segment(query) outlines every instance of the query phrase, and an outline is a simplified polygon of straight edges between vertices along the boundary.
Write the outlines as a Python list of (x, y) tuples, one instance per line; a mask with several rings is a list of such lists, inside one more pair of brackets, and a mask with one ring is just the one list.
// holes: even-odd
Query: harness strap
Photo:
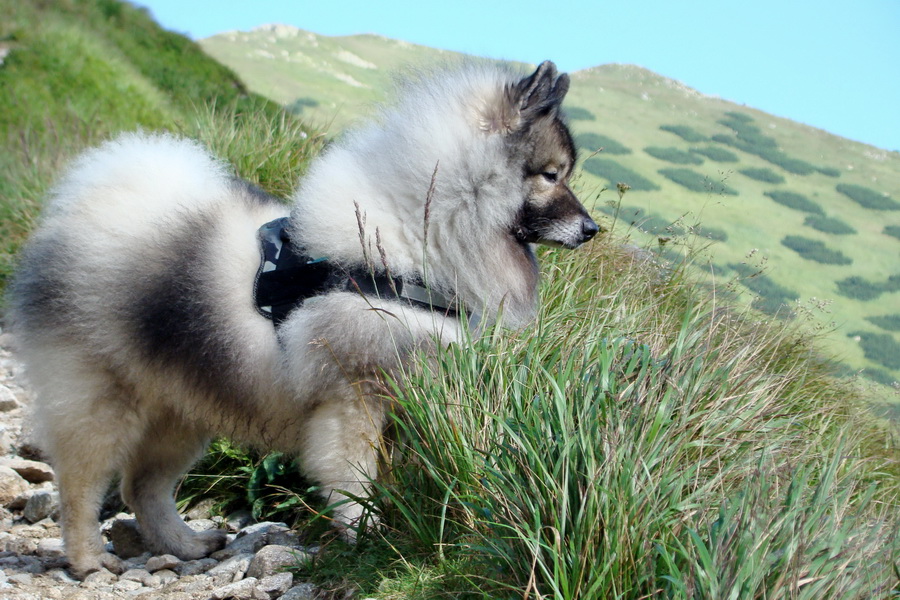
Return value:
[(458, 317), (463, 310), (457, 303), (430, 289), (420, 280), (410, 281), (380, 273), (361, 269), (343, 270), (330, 263), (326, 257), (311, 258), (302, 248), (294, 246), (287, 234), (288, 218), (284, 217), (264, 224), (259, 230), (261, 249), (261, 260), (254, 286), (254, 295), (258, 312), (271, 320), (276, 327), (281, 324), (291, 310), (300, 306), (305, 300), (333, 289), (342, 289), (380, 298), (404, 300), (412, 305), (442, 313), (446, 316)]

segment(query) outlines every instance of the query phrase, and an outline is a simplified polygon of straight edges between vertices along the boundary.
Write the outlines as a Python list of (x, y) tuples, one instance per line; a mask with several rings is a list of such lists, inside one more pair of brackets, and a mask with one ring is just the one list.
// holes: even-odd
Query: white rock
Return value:
[(37, 555), (44, 558), (62, 558), (65, 554), (63, 540), (59, 538), (46, 538), (39, 541), (37, 545)]
[(253, 591), (256, 587), (257, 581), (255, 578), (247, 578), (240, 581), (236, 582), (214, 589), (211, 593), (210, 597), (214, 600), (223, 600), (233, 598), (239, 600), (252, 600)]
[(32, 483), (40, 483), (54, 480), (54, 474), (53, 469), (47, 464), (43, 462), (25, 459), (17, 457), (4, 457), (0, 459), (0, 465), (13, 469), (21, 476), (28, 481)]
[(276, 598), (282, 596), (291, 586), (293, 582), (293, 575), (290, 573), (279, 573), (267, 576), (259, 579), (255, 590), (266, 594), (265, 598)]
[(14, 410), (20, 407), (20, 404), (15, 394), (11, 389), (4, 385), (0, 384), (0, 412), (6, 412)]
[(174, 569), (182, 564), (182, 560), (175, 556), (170, 554), (162, 554), (164, 555), (155, 556), (148, 559), (145, 566), (146, 570), (152, 573), (164, 569)]
[(254, 555), (247, 553), (234, 556), (224, 561), (207, 571), (207, 575), (214, 576), (226, 574), (232, 575), (234, 579), (243, 577), (250, 565)]
[(281, 596), (279, 600), (315, 600), (319, 597), (318, 595), (316, 585), (309, 583), (302, 583), (291, 588)]
[(45, 490), (39, 490), (30, 496), (27, 501), (24, 508), (23, 515), (28, 522), (35, 523), (51, 516), (58, 511), (59, 505), (59, 493)]
[(299, 564), (308, 560), (309, 556), (298, 550), (290, 547), (278, 545), (268, 545), (258, 551), (252, 560), (246, 573), (250, 577), (260, 578), (277, 573), (287, 567), (297, 566)]
[(15, 471), (9, 467), (0, 465), (0, 505), (7, 506), (28, 490), (29, 486), (28, 482)]

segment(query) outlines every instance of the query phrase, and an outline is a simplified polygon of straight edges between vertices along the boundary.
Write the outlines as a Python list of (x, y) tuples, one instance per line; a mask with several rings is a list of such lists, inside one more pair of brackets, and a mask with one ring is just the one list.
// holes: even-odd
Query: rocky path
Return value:
[(172, 555), (152, 556), (143, 549), (133, 516), (123, 513), (106, 520), (102, 525), (106, 537), (118, 555), (126, 560), (127, 571), (119, 575), (104, 570), (90, 575), (83, 581), (74, 580), (68, 572), (58, 522), (58, 498), (52, 470), (29, 443), (26, 416), (31, 395), (21, 380), (20, 366), (13, 356), (14, 338), (0, 331), (0, 600), (40, 600), (49, 599), (116, 600), (131, 598), (171, 600), (249, 599), (254, 600), (307, 600), (324, 597), (312, 584), (296, 581), (286, 568), (308, 559), (317, 549), (301, 546), (296, 535), (281, 523), (252, 523), (248, 513), (237, 513), (226, 518), (211, 516), (201, 508), (187, 513), (188, 525), (198, 530), (220, 527), (229, 530), (229, 543), (225, 548), (202, 560), (182, 561)]

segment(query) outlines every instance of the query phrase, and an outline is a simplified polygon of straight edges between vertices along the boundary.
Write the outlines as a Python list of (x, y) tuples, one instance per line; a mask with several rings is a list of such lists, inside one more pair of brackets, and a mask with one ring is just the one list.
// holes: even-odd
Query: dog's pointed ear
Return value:
[(555, 64), (550, 61), (543, 61), (533, 74), (521, 80), (515, 87), (513, 91), (513, 98), (523, 119), (528, 122), (545, 115), (558, 110), (569, 88), (569, 77), (565, 74), (558, 74)]
[(506, 134), (522, 130), (529, 126), (536, 120), (544, 116), (557, 113), (568, 90), (570, 81), (567, 74), (558, 74), (555, 64), (550, 61), (545, 61), (539, 65), (534, 73), (507, 87), (504, 94), (503, 101), (492, 106), (482, 114), (483, 129), (489, 132)]

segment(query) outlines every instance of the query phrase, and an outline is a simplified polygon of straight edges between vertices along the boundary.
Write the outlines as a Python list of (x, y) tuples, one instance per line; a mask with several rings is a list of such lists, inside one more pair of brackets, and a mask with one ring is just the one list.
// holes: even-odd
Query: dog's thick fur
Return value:
[[(260, 258), (259, 226), (289, 213), (282, 203), (235, 177), (197, 143), (167, 135), (128, 134), (81, 155), (55, 189), (41, 224), (22, 256), (20, 270), (11, 289), (11, 318), (30, 380), (36, 388), (36, 436), (55, 467), (61, 492), (63, 535), (73, 572), (80, 576), (103, 567), (119, 569), (119, 559), (105, 552), (97, 528), (98, 507), (109, 482), (119, 474), (123, 498), (137, 515), (146, 542), (155, 551), (194, 560), (222, 546), (222, 532), (193, 533), (178, 516), (171, 492), (178, 477), (200, 456), (211, 436), (226, 435), (247, 444), (297, 453), (305, 471), (333, 501), (344, 501), (334, 512), (350, 536), (363, 510), (346, 496), (363, 496), (377, 469), (376, 445), (385, 420), (384, 408), (371, 383), (420, 344), (458, 340), (463, 324), (456, 318), (393, 299), (382, 299), (334, 289), (308, 300), (277, 328), (254, 309), (253, 289)], [(505, 323), (518, 327), (534, 317), (538, 274), (532, 243), (574, 247), (591, 238), (598, 228), (566, 185), (575, 161), (572, 140), (559, 112), (569, 81), (546, 62), (525, 79), (497, 67), (478, 65), (421, 78), (403, 88), (397, 105), (384, 111), (379, 122), (345, 136), (315, 161), (294, 196), (290, 214), (290, 238), (314, 257), (325, 256), (338, 268), (373, 267), (384, 270), (381, 253), (393, 277), (418, 278), (489, 323), (501, 312)]]

